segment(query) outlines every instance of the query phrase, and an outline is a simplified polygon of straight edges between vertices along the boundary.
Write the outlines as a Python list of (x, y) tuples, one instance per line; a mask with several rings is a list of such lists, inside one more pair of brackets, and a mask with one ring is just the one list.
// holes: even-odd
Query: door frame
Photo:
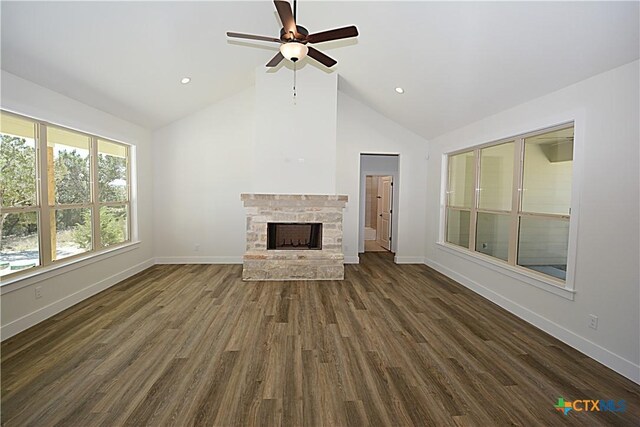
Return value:
[[(359, 153), (359, 167), (360, 179), (359, 198), (358, 202), (359, 206), (358, 225), (358, 253), (364, 253), (364, 247), (365, 207), (366, 205), (366, 175), (388, 175), (392, 176), (393, 182), (392, 201), (391, 234), (392, 238), (391, 243), (391, 252), (397, 254), (399, 245), (398, 232), (399, 205), (401, 184), (400, 179), (400, 153), (396, 152), (376, 152), (367, 151)], [(364, 156), (373, 156), (365, 159), (374, 159), (378, 157), (392, 158), (394, 159), (384, 163), (393, 163), (393, 167), (375, 167), (370, 165), (371, 162), (363, 161)]]

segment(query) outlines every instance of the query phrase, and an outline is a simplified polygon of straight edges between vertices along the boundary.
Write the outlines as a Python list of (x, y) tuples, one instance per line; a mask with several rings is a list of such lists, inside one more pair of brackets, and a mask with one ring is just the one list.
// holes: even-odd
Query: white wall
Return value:
[[(133, 214), (137, 219), (137, 236), (140, 243), (129, 248), (100, 256), (96, 262), (83, 261), (57, 270), (57, 275), (46, 273), (36, 279), (25, 279), (2, 287), (1, 315), (2, 339), (7, 338), (100, 291), (153, 264), (152, 201), (152, 190), (150, 144), (150, 133), (142, 128), (6, 72), (2, 70), (0, 103), (3, 109), (71, 128), (102, 136), (134, 145), (136, 172), (137, 179), (132, 183), (135, 197), (133, 205), (138, 208)], [(42, 286), (42, 298), (35, 299), (34, 286)]]
[(153, 132), (154, 147), (155, 253), (159, 262), (193, 262), (240, 263), (245, 250), (245, 211), (239, 194), (253, 192), (274, 193), (335, 194), (336, 118), (337, 77), (307, 65), (297, 73), (297, 99), (294, 105), (292, 94), (293, 72), (284, 68), (272, 73), (259, 66), (256, 71), (256, 85)]
[(373, 110), (364, 104), (339, 91), (338, 97), (337, 148), (337, 170), (336, 189), (338, 194), (346, 194), (349, 198), (344, 218), (344, 233), (343, 246), (346, 262), (358, 262), (360, 224), (364, 224), (364, 216), (360, 215), (360, 197), (361, 191), (360, 168), (360, 154), (399, 154), (399, 190), (396, 194), (398, 201), (396, 261), (402, 263), (424, 262), (424, 241), (418, 236), (424, 236), (425, 214), (425, 183), (427, 179), (427, 141)]
[(266, 72), (263, 66), (256, 70), (255, 125), (253, 187), (255, 193), (331, 194), (335, 194), (336, 164), (336, 120), (337, 98), (337, 73), (328, 73), (308, 64), (297, 72), (297, 95), (295, 103), (293, 97), (293, 71), (284, 67)]
[[(245, 250), (245, 211), (239, 197), (242, 192), (347, 194), (349, 198), (345, 212), (343, 243), (348, 262), (357, 262), (359, 225), (359, 220), (360, 152), (393, 152), (400, 155), (400, 175), (398, 179), (402, 189), (398, 203), (400, 215), (397, 223), (408, 222), (404, 227), (399, 226), (397, 255), (402, 262), (423, 262), (424, 255), (424, 213), (425, 197), (424, 193), (426, 141), (337, 90), (334, 77), (306, 67), (298, 73), (299, 92), (296, 106), (279, 104), (291, 102), (291, 72), (279, 69), (280, 77), (274, 81), (272, 74), (259, 70), (256, 79), (256, 86), (155, 131), (153, 135), (154, 152), (155, 254), (159, 262), (199, 262), (240, 263)], [(282, 130), (287, 124), (284, 118), (298, 107), (305, 117), (298, 117), (301, 127), (288, 140)], [(319, 102), (316, 106), (305, 105), (304, 95)], [(312, 73), (309, 79), (300, 78), (308, 71)], [(332, 97), (340, 102), (337, 111)], [(328, 81), (319, 84), (320, 77)]]
[[(546, 331), (633, 380), (640, 383), (640, 281), (638, 268), (640, 223), (638, 162), (639, 156), (639, 63), (636, 61), (454, 131), (430, 141), (431, 156), (428, 164), (427, 195), (427, 263)], [(575, 277), (575, 299), (571, 301), (527, 284), (446, 250), (438, 244), (440, 215), (442, 158), (443, 153), (576, 119), (576, 132), (573, 182), (579, 190), (574, 205), (580, 207), (571, 216), (578, 230)], [(599, 317), (598, 330), (587, 328), (587, 317), (590, 313)]]
[(240, 197), (240, 193), (253, 191), (252, 177), (254, 164), (253, 143), (255, 111), (255, 89), (252, 87), (207, 108), (153, 132), (154, 153), (153, 157), (155, 251), (158, 261), (167, 263), (174, 262), (241, 262), (245, 249), (245, 213)]
[[(363, 254), (365, 237), (364, 232), (366, 217), (366, 179), (367, 175), (389, 175), (393, 177), (392, 224), (392, 228), (391, 251), (395, 253), (397, 248), (396, 237), (398, 229), (397, 220), (399, 201), (398, 195), (400, 190), (399, 173), (398, 167), (399, 163), (399, 156), (379, 155), (362, 155), (360, 159), (360, 180), (359, 229), (358, 252)], [(377, 213), (377, 199), (372, 199), (375, 204)], [(372, 222), (378, 221), (374, 213)]]

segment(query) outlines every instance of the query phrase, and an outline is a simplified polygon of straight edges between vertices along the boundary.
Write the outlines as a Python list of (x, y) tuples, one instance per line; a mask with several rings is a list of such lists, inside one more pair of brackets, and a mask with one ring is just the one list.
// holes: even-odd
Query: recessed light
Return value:
[(404, 89), (400, 87), (396, 87), (395, 90), (398, 94), (402, 94), (404, 93)]
[(191, 80), (191, 78), (189, 77), (184, 77), (181, 79), (181, 83), (184, 84), (188, 84)]

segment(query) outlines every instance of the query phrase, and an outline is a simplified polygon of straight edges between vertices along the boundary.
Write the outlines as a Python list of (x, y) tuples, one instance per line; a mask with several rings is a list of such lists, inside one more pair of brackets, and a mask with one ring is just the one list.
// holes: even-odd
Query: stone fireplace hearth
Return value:
[[(344, 255), (342, 249), (342, 227), (343, 209), (347, 201), (347, 195), (304, 195), (282, 194), (240, 194), (247, 213), (246, 252), (243, 258), (243, 280), (342, 280), (344, 276)], [(319, 236), (322, 242), (315, 247), (308, 244), (311, 239), (296, 236), (292, 243), (284, 238), (286, 249), (269, 249), (268, 232), (269, 224), (288, 224), (298, 226), (304, 224), (322, 224)]]

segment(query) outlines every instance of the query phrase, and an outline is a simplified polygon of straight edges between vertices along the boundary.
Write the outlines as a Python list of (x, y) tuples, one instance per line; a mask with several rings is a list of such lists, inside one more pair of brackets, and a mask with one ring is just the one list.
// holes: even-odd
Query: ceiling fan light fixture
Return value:
[(290, 42), (284, 43), (280, 45), (280, 51), (285, 58), (293, 62), (304, 59), (308, 52), (308, 48), (305, 44), (294, 41)]

